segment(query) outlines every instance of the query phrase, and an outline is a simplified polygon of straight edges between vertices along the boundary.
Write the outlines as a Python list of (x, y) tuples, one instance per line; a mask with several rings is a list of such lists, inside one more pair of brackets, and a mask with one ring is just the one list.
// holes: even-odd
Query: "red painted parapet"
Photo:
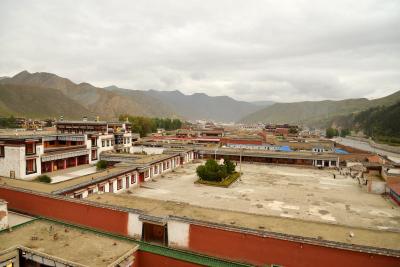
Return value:
[(246, 262), (261, 266), (268, 264), (275, 264), (287, 267), (294, 266), (298, 267), (315, 266), (358, 266), (362, 267), (371, 266), (382, 267), (380, 266), (391, 267), (400, 266), (400, 258), (336, 248), (316, 245), (262, 236), (258, 236), (254, 234), (238, 232), (199, 225), (190, 224), (189, 250), (215, 256), (240, 261)]
[[(308, 241), (300, 237), (254, 231), (251, 230), (201, 222), (193, 220), (171, 216), (167, 222), (170, 245), (205, 254), (233, 260), (251, 263), (256, 265), (275, 264), (286, 266), (383, 266), (391, 267), (400, 266), (400, 260), (398, 251), (385, 253), (384, 249), (378, 251), (373, 248), (369, 249), (360, 247), (342, 244), (326, 244), (330, 241), (323, 242)], [(43, 216), (63, 221), (90, 227), (105, 231), (127, 236), (136, 234), (140, 236), (142, 228), (138, 218), (139, 214), (120, 208), (115, 208), (105, 205), (35, 192), (0, 185), (0, 198), (7, 201), (9, 208), (33, 215)], [(169, 258), (141, 251), (136, 255), (140, 266), (197, 266), (189, 263), (177, 261)], [(131, 221), (128, 225), (129, 217), (131, 217)]]
[(179, 260), (168, 257), (143, 251), (137, 251), (136, 255), (135, 256), (135, 263), (134, 267), (173, 267), (195, 267), (202, 266), (197, 264)]
[(123, 235), (128, 235), (127, 227), (128, 223), (128, 213), (123, 211), (94, 205), (75, 200), (71, 200), (60, 197), (50, 196), (43, 194), (18, 190), (14, 190), (0, 186), (0, 198), (7, 200), (9, 209), (17, 210), (31, 215), (42, 216), (90, 227), (118, 234)]

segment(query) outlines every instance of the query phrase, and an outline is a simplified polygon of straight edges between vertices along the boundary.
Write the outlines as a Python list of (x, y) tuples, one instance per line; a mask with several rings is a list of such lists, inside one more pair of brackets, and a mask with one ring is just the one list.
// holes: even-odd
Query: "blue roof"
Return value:
[(288, 146), (282, 146), (277, 150), (287, 152), (292, 152), (293, 150)]
[(335, 149), (335, 153), (342, 154), (350, 154), (350, 153), (342, 149)]

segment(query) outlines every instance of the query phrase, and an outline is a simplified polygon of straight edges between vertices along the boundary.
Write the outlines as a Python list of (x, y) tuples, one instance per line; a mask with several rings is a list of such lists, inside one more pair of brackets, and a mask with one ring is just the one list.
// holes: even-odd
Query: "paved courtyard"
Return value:
[[(389, 200), (381, 196), (367, 193), (364, 188), (359, 186), (357, 180), (338, 175), (337, 171), (293, 167), (246, 164), (241, 165), (243, 173), (241, 180), (227, 188), (212, 187), (193, 183), (197, 178), (195, 170), (199, 164), (189, 164), (184, 167), (156, 178), (151, 182), (146, 183), (143, 187), (133, 190), (129, 195), (165, 200), (184, 202), (194, 205), (251, 213), (318, 221), (352, 226), (395, 230), (400, 232), (400, 209)], [(336, 179), (332, 178), (335, 172)]]

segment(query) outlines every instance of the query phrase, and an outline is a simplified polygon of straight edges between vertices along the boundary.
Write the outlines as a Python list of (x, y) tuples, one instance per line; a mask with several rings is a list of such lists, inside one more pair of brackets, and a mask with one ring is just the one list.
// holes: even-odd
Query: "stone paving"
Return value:
[[(359, 185), (357, 180), (340, 175), (336, 170), (323, 170), (285, 166), (278, 166), (247, 164), (242, 165), (243, 174), (241, 180), (227, 188), (221, 188), (192, 183), (197, 179), (195, 171), (198, 164), (189, 164), (183, 167), (155, 179), (144, 187), (132, 190), (131, 195), (136, 196), (164, 200), (183, 202), (204, 207), (208, 207), (266, 215), (292, 218), (375, 229), (400, 231), (400, 209), (390, 200), (380, 195), (370, 194), (365, 191), (365, 187)], [(332, 178), (334, 173), (336, 178)]]

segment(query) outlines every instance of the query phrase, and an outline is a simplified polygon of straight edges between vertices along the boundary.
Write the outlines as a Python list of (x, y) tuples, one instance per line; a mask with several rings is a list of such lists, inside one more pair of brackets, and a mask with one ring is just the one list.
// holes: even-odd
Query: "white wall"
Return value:
[[(114, 147), (113, 145), (107, 146), (107, 140), (113, 140), (114, 139), (114, 135), (110, 134), (105, 134), (107, 135), (100, 135), (97, 141), (97, 158), (99, 159), (101, 152), (108, 151), (110, 151), (114, 149)], [(105, 140), (105, 147), (102, 147), (102, 141)]]
[(168, 226), (168, 245), (172, 247), (187, 248), (188, 248), (189, 244), (189, 230), (190, 224), (182, 222), (176, 221), (170, 220), (172, 221), (168, 221), (167, 228)]
[(130, 153), (142, 153), (143, 151), (147, 153), (148, 154), (162, 154), (164, 150), (164, 148), (162, 147), (153, 147), (137, 146), (133, 146), (131, 149), (132, 152)]
[(136, 239), (141, 239), (142, 232), (142, 228), (143, 224), (139, 219), (139, 214), (133, 213), (129, 213), (128, 218), (128, 235)]
[(25, 158), (23, 147), (19, 147), (5, 146), (4, 149), (5, 155), (4, 157), (0, 157), (0, 176), (10, 177), (10, 171), (14, 171), (15, 173), (15, 177), (20, 179), (21, 175), (21, 166), (23, 158)]
[(0, 230), (1, 230), (8, 227), (8, 218), (7, 203), (2, 201), (0, 201)]
[(382, 194), (385, 193), (386, 187), (386, 182), (382, 181), (377, 181), (371, 180), (373, 181), (368, 181), (369, 184), (368, 187), (370, 193), (378, 194)]
[[(26, 165), (25, 146), (4, 146), (5, 157), (0, 157), (0, 176), (10, 177), (10, 171), (15, 171), (15, 178), (20, 179), (31, 179), (41, 174), (41, 162), (39, 157), (36, 158), (36, 168), (37, 172), (32, 174), (26, 175)], [(36, 150), (38, 155), (43, 154), (43, 146), (39, 145)]]

